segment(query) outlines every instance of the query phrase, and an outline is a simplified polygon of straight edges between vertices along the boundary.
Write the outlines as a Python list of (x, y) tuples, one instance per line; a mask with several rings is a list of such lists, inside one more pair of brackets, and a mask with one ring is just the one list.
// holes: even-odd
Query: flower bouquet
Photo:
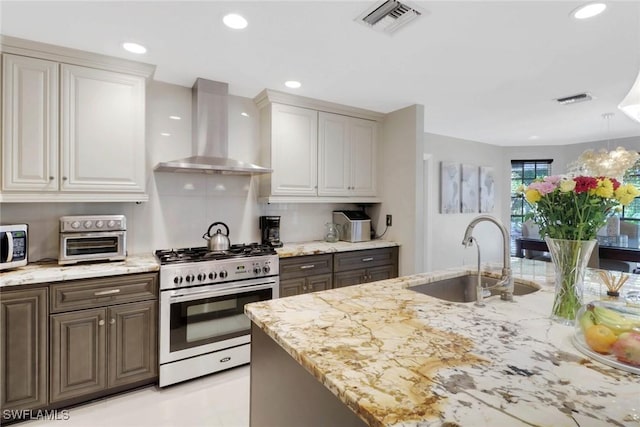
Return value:
[(598, 230), (606, 224), (607, 219), (619, 205), (628, 205), (636, 197), (640, 195), (640, 190), (631, 184), (622, 184), (616, 178), (584, 176), (548, 176), (533, 182), (528, 186), (520, 189), (526, 200), (532, 208), (526, 219), (531, 219), (539, 226), (541, 235), (545, 237), (554, 264), (556, 275), (556, 292), (551, 316), (566, 323), (571, 323), (582, 303), (582, 291), (581, 287), (587, 262), (594, 246)]

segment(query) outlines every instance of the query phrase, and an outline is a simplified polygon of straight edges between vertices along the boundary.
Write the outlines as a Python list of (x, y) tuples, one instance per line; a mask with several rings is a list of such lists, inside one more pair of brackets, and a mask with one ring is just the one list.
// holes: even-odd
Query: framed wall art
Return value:
[(462, 164), (461, 179), (461, 209), (462, 213), (477, 213), (479, 206), (479, 168), (474, 165)]
[(493, 211), (495, 202), (495, 184), (494, 169), (491, 167), (480, 167), (480, 213), (488, 213)]
[(460, 213), (460, 163), (448, 162), (443, 161), (441, 164), (441, 213), (449, 214), (452, 213)]

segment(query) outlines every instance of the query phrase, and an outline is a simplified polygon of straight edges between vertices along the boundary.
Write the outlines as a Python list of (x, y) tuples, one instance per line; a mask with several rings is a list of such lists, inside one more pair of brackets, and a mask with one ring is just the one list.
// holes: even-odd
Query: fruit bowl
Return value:
[(589, 357), (606, 365), (640, 375), (640, 309), (632, 306), (604, 301), (594, 301), (582, 306), (576, 315), (575, 330), (572, 339), (574, 346), (581, 352)]

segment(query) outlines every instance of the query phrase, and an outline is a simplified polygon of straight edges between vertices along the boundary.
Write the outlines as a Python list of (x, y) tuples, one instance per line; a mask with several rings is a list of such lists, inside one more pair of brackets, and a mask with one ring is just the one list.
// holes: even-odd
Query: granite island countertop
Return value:
[(82, 263), (67, 265), (59, 265), (54, 259), (53, 261), (30, 263), (26, 266), (6, 271), (0, 273), (0, 288), (12, 286), (37, 284), (79, 279), (111, 276), (158, 271), (160, 267), (159, 263), (153, 254), (128, 255), (124, 261), (100, 262)]
[[(244, 309), (253, 322), (364, 421), (373, 426), (579, 426), (640, 426), (640, 376), (593, 361), (578, 351), (570, 341), (575, 328), (551, 321), (549, 317), (553, 295), (553, 267), (551, 263), (513, 258), (514, 277), (541, 285), (540, 291), (527, 295), (514, 297), (514, 302), (501, 301), (498, 296), (488, 298), (485, 308), (469, 303), (449, 303), (412, 291), (406, 288), (445, 277), (453, 277), (474, 268), (463, 267), (251, 304)], [(603, 290), (596, 272), (589, 270), (586, 281), (587, 292), (594, 298)], [(625, 287), (640, 288), (640, 275), (632, 275)]]

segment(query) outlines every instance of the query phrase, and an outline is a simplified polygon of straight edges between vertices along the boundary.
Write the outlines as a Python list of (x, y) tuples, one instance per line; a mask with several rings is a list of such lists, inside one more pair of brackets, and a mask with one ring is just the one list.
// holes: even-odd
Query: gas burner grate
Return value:
[(273, 255), (277, 253), (272, 246), (256, 243), (248, 244), (235, 244), (225, 251), (209, 251), (208, 247), (199, 247), (161, 250), (156, 250), (155, 253), (161, 264), (171, 264), (189, 262), (208, 261), (242, 257), (268, 255)]

